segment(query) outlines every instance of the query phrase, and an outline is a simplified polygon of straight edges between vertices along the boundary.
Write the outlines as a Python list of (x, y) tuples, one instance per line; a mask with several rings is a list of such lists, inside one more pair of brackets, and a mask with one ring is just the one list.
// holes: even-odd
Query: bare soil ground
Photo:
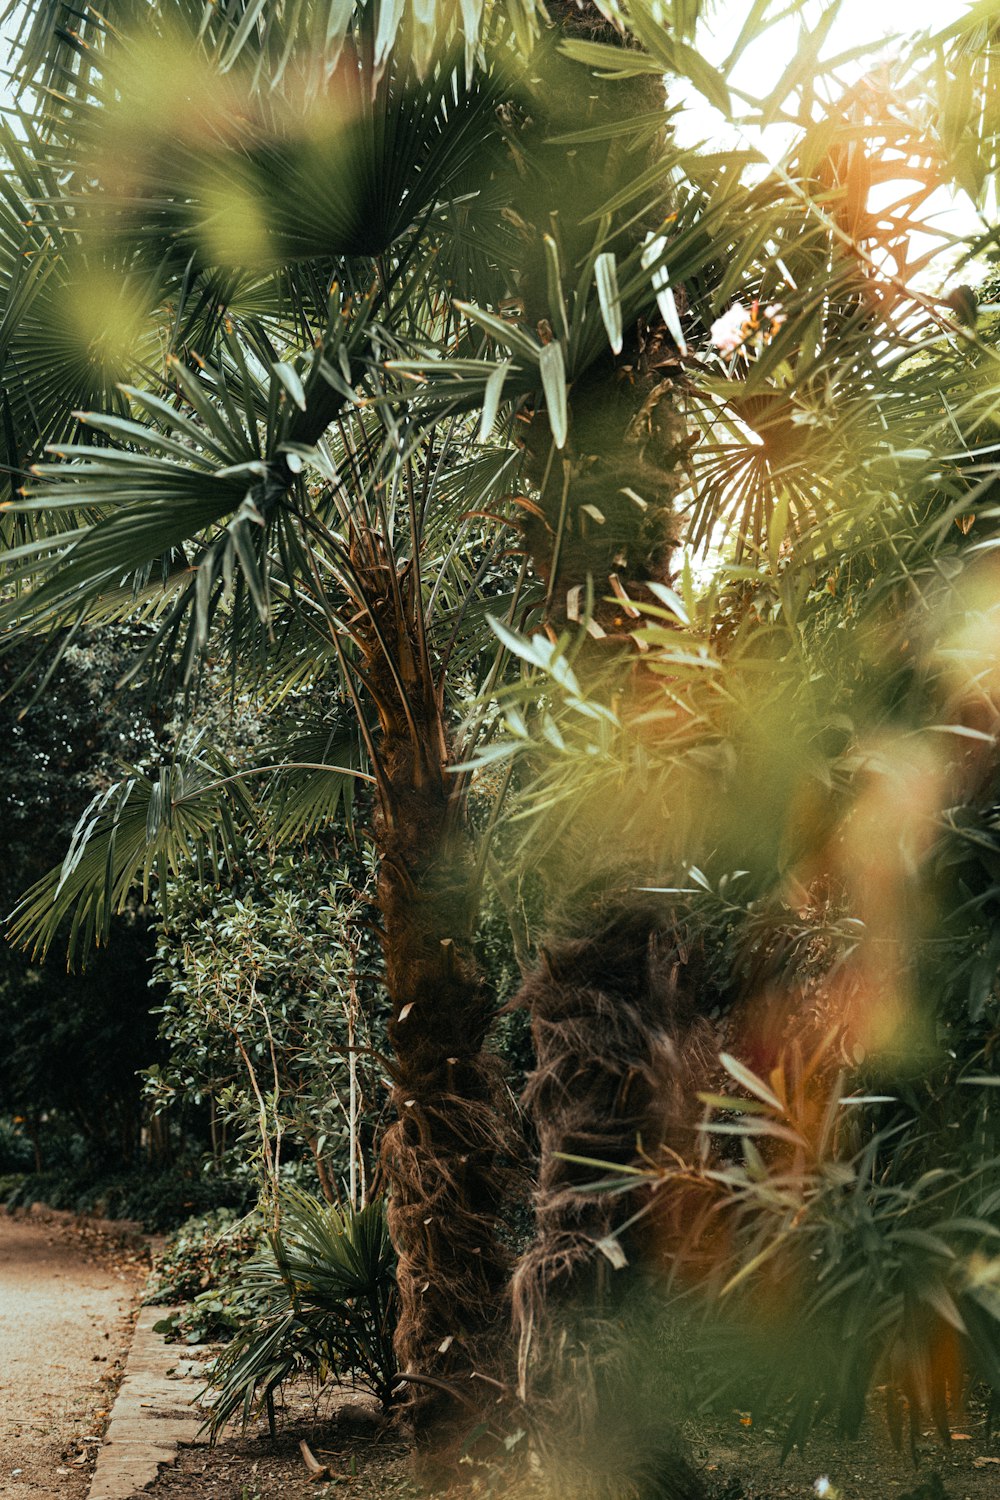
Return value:
[[(175, 1466), (164, 1469), (145, 1493), (153, 1500), (315, 1500), (349, 1492), (353, 1500), (425, 1500), (426, 1494), (415, 1483), (410, 1472), (409, 1447), (394, 1427), (374, 1419), (375, 1405), (352, 1391), (330, 1386), (317, 1397), (306, 1384), (287, 1389), (278, 1407), (278, 1435), (273, 1443), (264, 1422), (255, 1424), (244, 1434), (235, 1431), (212, 1448), (200, 1445), (182, 1448)], [(330, 1480), (318, 1482), (310, 1477), (299, 1448), (300, 1440), (306, 1440), (315, 1458), (329, 1469)]]
[[(243, 1435), (233, 1434), (215, 1448), (193, 1447), (181, 1451), (176, 1467), (164, 1470), (146, 1493), (154, 1500), (321, 1500), (348, 1494), (355, 1500), (431, 1500), (449, 1493), (494, 1500), (573, 1500), (572, 1496), (545, 1491), (523, 1474), (487, 1466), (468, 1466), (452, 1490), (422, 1488), (413, 1476), (406, 1445), (392, 1428), (356, 1431), (337, 1414), (338, 1405), (355, 1397), (335, 1390), (314, 1401), (305, 1389), (286, 1391), (286, 1408), (280, 1411), (278, 1440), (272, 1443), (262, 1422)], [(866, 1435), (855, 1443), (818, 1431), (805, 1451), (781, 1463), (778, 1434), (746, 1424), (747, 1413), (685, 1423), (684, 1434), (714, 1500), (816, 1500), (815, 1482), (825, 1475), (844, 1500), (1000, 1500), (1000, 1434), (989, 1435), (985, 1410), (973, 1402), (947, 1450), (929, 1432), (918, 1452), (918, 1465), (894, 1451), (876, 1414), (870, 1418)], [(303, 1437), (331, 1473), (328, 1482), (311, 1481), (297, 1445)]]
[(89, 1489), (93, 1451), (105, 1425), (131, 1335), (132, 1319), (146, 1269), (140, 1252), (118, 1248), (102, 1233), (47, 1216), (10, 1217), (0, 1211), (0, 1494), (13, 1500), (81, 1500)]
[(733, 1411), (730, 1419), (687, 1425), (687, 1436), (692, 1448), (718, 1487), (721, 1500), (804, 1500), (815, 1495), (814, 1482), (825, 1476), (844, 1500), (1000, 1500), (1000, 1432), (990, 1432), (985, 1405), (972, 1399), (962, 1421), (953, 1424), (951, 1444), (945, 1448), (936, 1433), (925, 1432), (917, 1450), (916, 1467), (907, 1448), (902, 1454), (893, 1448), (879, 1411), (872, 1409), (860, 1437), (854, 1442), (821, 1428), (814, 1433), (803, 1452), (794, 1452), (782, 1463), (778, 1432), (744, 1425), (748, 1414)]

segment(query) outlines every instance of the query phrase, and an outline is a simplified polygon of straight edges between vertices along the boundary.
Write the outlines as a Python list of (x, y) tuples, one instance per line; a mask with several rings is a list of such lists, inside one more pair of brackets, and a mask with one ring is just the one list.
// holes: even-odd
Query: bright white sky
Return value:
[[(906, 54), (908, 39), (923, 31), (940, 32), (971, 10), (973, 0), (842, 0), (821, 57), (822, 61), (859, 46), (870, 46), (870, 56)], [(757, 98), (766, 95), (776, 83), (795, 52), (801, 36), (802, 21), (798, 17), (776, 25), (747, 50), (731, 77), (734, 84)], [(752, 0), (717, 0), (699, 32), (700, 47), (708, 60), (719, 65), (729, 55)], [(734, 142), (734, 133), (719, 114), (692, 89), (688, 91), (690, 101), (676, 123), (683, 142), (708, 140), (721, 148)], [(925, 206), (925, 216), (937, 226), (956, 234), (970, 234), (984, 226), (969, 200), (942, 189)], [(785, 127), (772, 125), (766, 133), (753, 132), (747, 141), (776, 161), (789, 141)], [(845, 83), (859, 77), (866, 65), (865, 58), (838, 68), (838, 75)], [(812, 24), (829, 8), (829, 0), (813, 0), (805, 14)], [(943, 278), (950, 255), (942, 255), (937, 270), (929, 269), (925, 279), (932, 283)], [(974, 266), (961, 272), (966, 280), (977, 280)], [(780, 0), (774, 0), (773, 13), (781, 13)], [(929, 238), (916, 248), (931, 248)]]
[[(869, 45), (873, 53), (906, 49), (906, 38), (925, 30), (941, 31), (972, 8), (972, 0), (840, 0), (839, 6), (832, 2), (838, 13), (820, 58), (825, 60), (855, 47)], [(733, 76), (733, 82), (753, 94), (762, 95), (774, 84), (795, 52), (802, 30), (802, 18), (794, 17), (768, 29), (758, 41), (747, 50)], [(708, 59), (717, 65), (728, 55), (750, 10), (752, 0), (715, 0), (698, 31), (702, 49)], [(831, 0), (811, 0), (805, 11), (807, 23), (815, 23), (831, 6)], [(863, 68), (863, 61), (844, 68), (844, 77), (857, 76)], [(771, 11), (777, 15), (785, 6), (778, 0), (772, 0)]]

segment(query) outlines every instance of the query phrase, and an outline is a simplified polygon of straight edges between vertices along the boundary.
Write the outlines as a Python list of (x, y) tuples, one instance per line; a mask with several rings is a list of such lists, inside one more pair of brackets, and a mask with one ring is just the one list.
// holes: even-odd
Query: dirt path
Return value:
[(140, 1284), (138, 1268), (101, 1255), (65, 1225), (32, 1218), (17, 1221), (0, 1212), (0, 1494), (10, 1500), (81, 1500), (86, 1495), (92, 1470), (79, 1439), (101, 1433), (119, 1360), (128, 1347), (132, 1313)]

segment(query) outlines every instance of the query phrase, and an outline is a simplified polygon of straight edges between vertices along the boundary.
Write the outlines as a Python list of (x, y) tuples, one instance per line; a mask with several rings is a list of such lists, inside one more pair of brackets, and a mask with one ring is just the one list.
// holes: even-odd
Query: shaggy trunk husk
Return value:
[[(547, 1413), (539, 1442), (572, 1493), (693, 1500), (704, 1493), (702, 1481), (683, 1456), (659, 1400), (650, 1400), (662, 1349), (640, 1359), (636, 1339), (656, 1302), (652, 1220), (641, 1217), (627, 1228), (644, 1203), (640, 1195), (589, 1190), (601, 1169), (565, 1161), (566, 1155), (626, 1166), (643, 1153), (691, 1145), (690, 1095), (707, 1068), (707, 1032), (695, 1014), (677, 946), (659, 913), (632, 893), (636, 880), (622, 869), (620, 851), (578, 846), (559, 861), (574, 883), (560, 890), (560, 904), (572, 917), (562, 923), (515, 1001), (530, 1011), (537, 1061), (523, 1101), (537, 1129), (540, 1157), (535, 1239), (517, 1266), (511, 1287), (520, 1397), (530, 1411)], [(650, 584), (670, 584), (674, 499), (687, 482), (689, 439), (682, 408), (684, 378), (679, 352), (656, 309), (628, 329), (620, 355), (609, 353), (573, 381), (568, 440), (557, 452), (546, 411), (536, 411), (524, 428), (525, 472), (532, 488), (522, 525), (523, 546), (546, 589), (544, 627), (551, 637), (587, 618), (587, 639), (573, 662), (578, 673), (612, 680), (626, 711), (639, 710), (655, 683), (644, 674), (633, 634), (640, 604), (657, 601)], [(532, 218), (530, 193), (519, 216), (526, 230), (525, 320), (545, 342), (553, 323), (538, 240), (551, 227), (572, 276), (593, 238), (593, 216), (624, 181), (647, 165), (615, 139), (585, 146), (568, 169), (565, 154), (554, 160), (546, 190), (555, 192), (557, 211), (546, 225)], [(546, 90), (555, 117), (529, 126), (552, 135), (655, 109), (664, 101), (656, 80), (588, 81), (589, 114), (582, 114), (578, 73)], [(610, 42), (620, 39), (590, 3), (557, 5), (559, 28)], [(606, 245), (624, 254), (667, 217), (664, 203), (638, 228), (626, 224)], [(534, 158), (545, 175), (545, 147)]]
[(471, 1378), (476, 1365), (487, 1358), (505, 1309), (508, 1260), (497, 1237), (498, 1213), (509, 1184), (511, 1129), (496, 1059), (484, 1049), (493, 1009), (472, 949), (478, 907), (474, 865), (461, 799), (454, 794), (441, 696), (421, 635), (419, 588), (410, 571), (397, 571), (380, 539), (367, 531), (356, 536), (352, 559), (368, 603), (368, 619), (357, 629), (369, 686), (378, 708), (381, 732), (376, 745), (378, 791), (373, 830), (380, 860), (377, 898), (382, 920), (386, 984), (393, 1012), (388, 1029), (394, 1055), (393, 1096), (397, 1118), (382, 1140), (381, 1167), (389, 1193), (387, 1221), (398, 1259), (399, 1320), (395, 1344), (399, 1373), (408, 1389), (409, 1414), (422, 1447), (446, 1447), (473, 1427), (490, 1387)]
[[(522, 1097), (537, 1129), (541, 1162), (536, 1197), (536, 1241), (519, 1262), (514, 1280), (515, 1317), (530, 1342), (530, 1331), (545, 1320), (547, 1306), (591, 1294), (602, 1300), (608, 1268), (621, 1262), (608, 1239), (638, 1208), (642, 1194), (629, 1194), (624, 1214), (620, 1198), (591, 1190), (600, 1170), (571, 1158), (622, 1166), (632, 1165), (639, 1150), (654, 1155), (668, 1140), (679, 1150), (690, 1143), (692, 1131), (687, 1102), (691, 1079), (700, 1073), (702, 1028), (681, 985), (682, 965), (656, 911), (613, 899), (576, 914), (577, 934), (565, 934), (545, 945), (537, 970), (526, 979), (515, 1003), (530, 1009), (536, 1064)], [(622, 1258), (642, 1258), (650, 1238), (649, 1222), (641, 1218), (618, 1240)], [(529, 1349), (522, 1343), (520, 1383), (524, 1389)]]
[(412, 1381), (411, 1411), (421, 1430), (449, 1420), (471, 1428), (486, 1388), (470, 1385), (469, 1375), (484, 1358), (502, 1312), (508, 1265), (495, 1231), (507, 1177), (499, 1164), (511, 1147), (500, 1105), (501, 1083), (496, 1058), (483, 1050), (493, 1011), (471, 948), (476, 905), (470, 896), (474, 873), (464, 832), (455, 827), (443, 776), (421, 786), (406, 774), (412, 747), (383, 735), (381, 746), (392, 778), (375, 826), (381, 857), (378, 897), (383, 920), (386, 981), (393, 1008), (389, 1031), (395, 1059), (393, 1096), (397, 1117), (383, 1139), (381, 1161), (390, 1188), (389, 1229), (397, 1252), (400, 1311), (396, 1348), (400, 1373), (460, 1386), (460, 1393)]
[(685, 994), (684, 968), (657, 911), (614, 895), (574, 912), (573, 930), (548, 943), (516, 1001), (530, 1009), (536, 1061), (523, 1101), (537, 1128), (540, 1158), (535, 1239), (517, 1265), (512, 1284), (513, 1317), (518, 1336), (518, 1394), (534, 1409), (547, 1410), (545, 1452), (573, 1494), (695, 1500), (704, 1490), (664, 1416), (661, 1391), (663, 1350), (650, 1335), (659, 1325), (655, 1278), (658, 1234), (656, 1221), (642, 1212), (650, 1203), (649, 1189), (613, 1194), (593, 1188), (605, 1173), (592, 1162), (629, 1166), (641, 1152), (654, 1158), (665, 1146), (683, 1152), (693, 1141), (688, 1100), (708, 1065), (710, 1035)]

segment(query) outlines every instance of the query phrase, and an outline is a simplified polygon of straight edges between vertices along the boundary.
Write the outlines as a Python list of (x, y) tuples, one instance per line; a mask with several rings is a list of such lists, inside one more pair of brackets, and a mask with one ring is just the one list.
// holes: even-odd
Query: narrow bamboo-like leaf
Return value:
[[(194, 623), (196, 643), (200, 650), (205, 645), (208, 635), (209, 607), (215, 576), (216, 549), (212, 547), (197, 567), (195, 580)], [(230, 560), (226, 583), (231, 582), (232, 572), (231, 564), (233, 549), (231, 538), (227, 538), (229, 545), (224, 548), (224, 553)]]
[(630, 0), (629, 12), (631, 30), (664, 72), (687, 78), (706, 99), (728, 117), (731, 111), (731, 98), (725, 78), (705, 60), (701, 53), (680, 38), (680, 31), (687, 28), (677, 26), (676, 12), (670, 32), (665, 28), (657, 9), (647, 0)]
[(835, 4), (824, 8), (815, 25), (808, 28), (803, 23), (798, 47), (772, 91), (763, 102), (760, 120), (761, 126), (767, 126), (776, 120), (787, 97), (795, 88), (810, 84), (820, 70), (818, 59), (839, 9)]
[(604, 252), (597, 257), (594, 269), (601, 314), (612, 351), (617, 355), (621, 352), (623, 345), (622, 309), (617, 277), (616, 257), (612, 252)]
[(805, 1138), (798, 1132), (768, 1119), (752, 1119), (745, 1123), (710, 1122), (699, 1127), (707, 1134), (738, 1136), (744, 1138), (762, 1136), (780, 1140), (788, 1144), (802, 1147), (808, 1144)]
[(272, 364), (272, 370), (297, 407), (302, 411), (306, 410), (306, 398), (304, 386), (296, 370), (289, 364), (283, 361)]
[(267, 4), (267, 0), (250, 0), (243, 14), (220, 65), (220, 71), (224, 73), (229, 71), (235, 64)]
[[(151, 427), (126, 419), (104, 414), (79, 412), (74, 414), (83, 425), (129, 443), (136, 443), (149, 449), (158, 449), (161, 453), (177, 458), (190, 465), (206, 465), (205, 457), (192, 448)], [(98, 451), (76, 444), (71, 449), (61, 448), (62, 452), (70, 451), (74, 455)]]
[(729, 88), (723, 75), (708, 63), (697, 49), (675, 38), (673, 43), (674, 69), (678, 74), (687, 78), (706, 99), (728, 118), (732, 112), (732, 101)]
[(551, 429), (557, 449), (563, 449), (568, 435), (568, 400), (565, 367), (562, 348), (556, 340), (542, 348), (539, 360), (539, 366)]
[(242, 512), (230, 524), (228, 529), (241, 566), (241, 571), (261, 621), (268, 619), (268, 603), (265, 583), (249, 532), (249, 521)]
[(931, 1282), (919, 1287), (917, 1294), (918, 1298), (937, 1312), (942, 1319), (962, 1335), (966, 1335), (968, 1330), (959, 1310), (948, 1290), (941, 1283)]
[(621, 79), (651, 74), (658, 77), (664, 70), (662, 62), (644, 53), (620, 48), (605, 44), (573, 39), (568, 39), (560, 42), (560, 51), (573, 60), (596, 70), (600, 70), (603, 77)]
[(718, 1294), (720, 1298), (726, 1297), (740, 1284), (751, 1277), (776, 1254), (781, 1250), (785, 1241), (785, 1236), (779, 1235), (746, 1263), (723, 1285)]
[(640, 115), (627, 115), (620, 118), (616, 116), (600, 125), (547, 137), (547, 144), (571, 146), (586, 144), (593, 142), (618, 139), (624, 136), (633, 136), (651, 140), (662, 134), (669, 118), (680, 106), (669, 109), (662, 108)]
[(739, 1085), (768, 1105), (777, 1112), (784, 1113), (784, 1106), (774, 1092), (751, 1070), (728, 1053), (720, 1053), (720, 1060), (723, 1066)]
[(644, 268), (652, 268), (651, 280), (661, 315), (682, 356), (687, 356), (688, 350), (681, 325), (673, 292), (670, 286), (668, 270), (662, 259), (668, 245), (665, 237), (649, 234), (641, 257)]
[(468, 303), (456, 300), (455, 307), (465, 316), (510, 348), (537, 364), (541, 353), (541, 346), (522, 330), (515, 325)]
[(760, 1114), (766, 1111), (768, 1107), (762, 1101), (741, 1099), (731, 1096), (699, 1091), (696, 1096), (700, 1102), (714, 1109), (720, 1109), (739, 1114)]
[(543, 240), (546, 264), (548, 301), (551, 315), (554, 320), (556, 333), (561, 340), (569, 341), (569, 319), (562, 287), (562, 279), (559, 253), (557, 244), (551, 235), (544, 235)]
[(479, 442), (486, 442), (493, 430), (496, 420), (504, 384), (511, 362), (506, 360), (496, 367), (487, 379), (483, 402), (479, 433)]
[(938, 1236), (926, 1230), (905, 1228), (894, 1230), (893, 1239), (898, 1242), (910, 1245), (947, 1260), (956, 1259), (956, 1252), (952, 1246)]
[(649, 581), (647, 586), (654, 594), (685, 626), (691, 626), (691, 613), (674, 589), (655, 581)]

